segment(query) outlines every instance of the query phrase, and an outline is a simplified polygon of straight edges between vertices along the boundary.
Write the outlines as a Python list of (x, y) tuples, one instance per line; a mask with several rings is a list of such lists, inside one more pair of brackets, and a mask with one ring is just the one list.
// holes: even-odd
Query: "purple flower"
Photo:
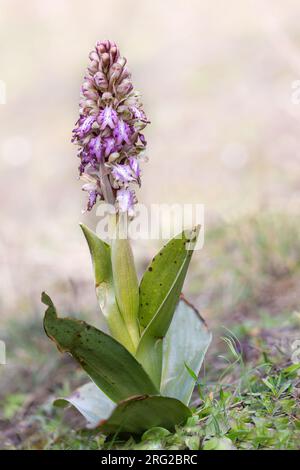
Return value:
[(129, 157), (129, 165), (136, 179), (139, 179), (141, 174), (138, 160), (134, 157)]
[(134, 217), (134, 205), (136, 201), (135, 194), (133, 190), (127, 189), (121, 189), (117, 191), (117, 196), (118, 208), (120, 212), (127, 212), (130, 217)]
[(145, 148), (147, 144), (147, 142), (143, 134), (141, 133), (139, 133), (138, 136), (141, 143)]
[(90, 211), (96, 203), (97, 197), (99, 194), (97, 190), (96, 185), (92, 183), (86, 183), (82, 188), (83, 191), (87, 191), (88, 193), (88, 197), (87, 210)]
[(87, 210), (90, 211), (92, 209), (95, 204), (97, 199), (97, 195), (98, 195), (96, 191), (91, 191), (90, 190), (88, 199)]
[(104, 139), (105, 155), (107, 157), (112, 153), (116, 151), (116, 143), (114, 138), (112, 137), (108, 137)]
[(116, 181), (118, 181), (122, 183), (128, 183), (134, 180), (134, 176), (132, 175), (132, 171), (130, 166), (128, 165), (114, 164), (113, 167), (111, 171), (112, 175)]
[(93, 155), (97, 158), (98, 161), (100, 161), (102, 157), (103, 145), (102, 147), (101, 136), (99, 135), (96, 137), (92, 138), (89, 144), (89, 147), (92, 154)]
[(130, 144), (130, 134), (132, 133), (128, 124), (123, 121), (123, 119), (119, 119), (117, 124), (114, 130), (114, 136), (116, 139), (117, 144), (121, 144), (124, 142), (128, 144)]
[(100, 129), (103, 130), (107, 127), (111, 128), (109, 129), (114, 129), (118, 121), (118, 117), (116, 111), (110, 106), (106, 106), (100, 113), (98, 119), (97, 119), (99, 124), (101, 125)]
[(135, 194), (128, 186), (132, 184), (140, 183), (140, 171), (139, 162), (143, 156), (146, 145), (145, 139), (141, 132), (148, 122), (140, 101), (139, 95), (133, 88), (131, 76), (126, 64), (126, 59), (121, 56), (118, 48), (115, 43), (107, 40), (97, 42), (95, 48), (89, 55), (90, 62), (85, 74), (81, 89), (79, 105), (79, 118), (73, 131), (72, 141), (79, 147), (78, 154), (80, 161), (79, 172), (81, 177), (90, 182), (82, 188), (89, 193), (87, 209), (91, 210), (98, 198), (110, 202), (114, 201), (118, 210), (133, 213), (133, 207), (136, 201)]
[(88, 153), (84, 147), (80, 153), (79, 152), (79, 156), (81, 159), (81, 163), (79, 167), (79, 170), (81, 176), (84, 172), (87, 165), (91, 163), (91, 158), (89, 152)]
[(141, 121), (147, 122), (147, 118), (143, 110), (135, 106), (131, 106), (130, 109), (131, 110), (134, 117), (135, 118)]
[(87, 135), (91, 130), (92, 126), (95, 121), (95, 116), (87, 116), (89, 117), (85, 118), (81, 125), (79, 126), (78, 131), (77, 131), (80, 138), (81, 138)]

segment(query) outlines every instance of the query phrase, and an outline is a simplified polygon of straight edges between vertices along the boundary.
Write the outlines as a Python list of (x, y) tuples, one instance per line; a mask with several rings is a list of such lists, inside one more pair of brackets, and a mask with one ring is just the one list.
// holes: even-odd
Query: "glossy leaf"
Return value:
[(188, 406), (195, 384), (195, 379), (187, 368), (191, 369), (197, 378), (206, 353), (212, 338), (211, 332), (210, 334), (205, 323), (196, 310), (188, 303), (184, 300), (180, 300), (175, 312), (171, 325), (164, 340), (163, 349), (163, 367), (161, 385), (161, 394), (179, 399)]
[(170, 431), (174, 430), (175, 425), (184, 424), (187, 419), (191, 414), (189, 408), (179, 401), (175, 399), (161, 396), (139, 396), (119, 403), (108, 419), (101, 425), (99, 430), (107, 434), (124, 433), (137, 434), (141, 434), (145, 431), (153, 427), (161, 427)]
[(184, 231), (179, 238), (172, 239), (156, 256), (152, 261), (141, 282), (140, 290), (141, 304), (139, 315), (140, 321), (146, 328), (143, 333), (137, 351), (136, 356), (155, 384), (159, 389), (161, 378), (163, 345), (162, 344), (163, 339), (166, 334), (172, 319), (182, 288), (193, 251), (188, 249), (187, 246), (198, 234), (199, 229), (197, 228), (188, 233)]
[(157, 394), (158, 391), (142, 367), (130, 353), (123, 346), (110, 336), (92, 326), (85, 323), (85, 322), (67, 318), (58, 318), (55, 308), (51, 300), (47, 294), (43, 293), (42, 300), (48, 307), (45, 314), (44, 323), (44, 327), (47, 334), (56, 344), (58, 348), (61, 352), (69, 352), (74, 357), (95, 383), (112, 401), (118, 402), (134, 395), (149, 394)]
[(101, 310), (106, 319), (110, 331), (113, 337), (115, 338), (128, 349), (132, 353), (136, 352), (132, 341), (115, 299), (111, 259), (111, 253), (110, 246), (104, 242), (93, 232), (89, 228), (82, 224), (80, 225), (88, 244), (92, 260), (94, 272), (96, 293)]
[(87, 428), (94, 428), (98, 426), (102, 420), (106, 420), (110, 415), (116, 406), (116, 404), (105, 395), (92, 381), (76, 389), (69, 397), (63, 398), (59, 398), (54, 401), (54, 405), (58, 407), (66, 407), (72, 405), (84, 416), (88, 423)]

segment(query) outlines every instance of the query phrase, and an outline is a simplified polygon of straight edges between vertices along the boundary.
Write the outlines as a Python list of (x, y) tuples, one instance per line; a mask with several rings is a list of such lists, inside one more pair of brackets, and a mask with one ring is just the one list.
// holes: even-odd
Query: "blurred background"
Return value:
[[(81, 211), (85, 206), (85, 195), (77, 178), (76, 148), (70, 143), (71, 131), (77, 118), (79, 90), (90, 51), (98, 39), (110, 38), (115, 41), (128, 59), (135, 86), (142, 92), (145, 109), (152, 123), (147, 129), (149, 162), (143, 166), (143, 184), (138, 199), (146, 204), (165, 202), (197, 202), (205, 204), (206, 240), (203, 250), (194, 255), (191, 277), (185, 289), (208, 315), (216, 313), (210, 298), (217, 293), (222, 306), (232, 306), (232, 283), (239, 281), (237, 294), (263, 283), (265, 266), (289, 279), (287, 272), (300, 256), (297, 245), (300, 192), (300, 133), (300, 106), (295, 95), (300, 73), (299, 3), (295, 1), (256, 1), (142, 0), (81, 1), (77, 0), (0, 0), (0, 76), (2, 93), (0, 137), (1, 199), (0, 256), (0, 297), (1, 321), (13, 316), (26, 317), (34, 312), (41, 313), (40, 292), (45, 289), (69, 309), (94, 311), (96, 307), (89, 254), (78, 225), (81, 220), (95, 229), (96, 219), (92, 214), (82, 215)], [(157, 249), (157, 242), (137, 242), (134, 247), (140, 270)], [(245, 258), (245, 272), (239, 257)]]
[[(184, 290), (186, 296), (195, 303), (213, 331), (215, 342), (210, 351), (203, 374), (219, 383), (217, 371), (224, 371), (228, 364), (218, 354), (224, 351), (220, 342), (226, 327), (240, 339), (239, 347), (247, 366), (257, 365), (280, 352), (279, 364), (290, 364), (293, 340), (300, 338), (300, 242), (299, 219), (300, 187), (300, 32), (299, 28), (300, 6), (297, 0), (212, 0), (208, 2), (200, 0), (88, 0), (0, 0), (0, 192), (1, 208), (0, 231), (0, 339), (6, 342), (7, 366), (0, 366), (0, 448), (47, 448), (57, 444), (62, 427), (61, 415), (51, 407), (54, 396), (64, 396), (86, 379), (71, 359), (58, 354), (42, 330), (43, 307), (40, 301), (41, 290), (47, 290), (63, 314), (77, 315), (99, 326), (100, 318), (94, 291), (90, 255), (78, 225), (81, 221), (96, 229), (96, 214), (81, 214), (86, 202), (78, 177), (76, 149), (71, 143), (71, 132), (78, 117), (79, 90), (90, 51), (98, 39), (110, 39), (117, 42), (131, 69), (134, 84), (142, 93), (145, 110), (152, 123), (146, 128), (149, 162), (144, 165), (139, 201), (146, 203), (201, 203), (205, 205), (205, 241), (203, 249), (194, 254)], [(157, 241), (135, 241), (134, 248), (140, 274), (161, 244)], [(63, 427), (64, 436), (68, 436), (70, 427)]]

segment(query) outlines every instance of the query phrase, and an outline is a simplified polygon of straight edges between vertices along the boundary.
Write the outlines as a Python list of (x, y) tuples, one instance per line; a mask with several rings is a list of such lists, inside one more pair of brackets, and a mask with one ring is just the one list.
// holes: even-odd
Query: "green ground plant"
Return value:
[[(226, 295), (222, 289), (213, 291), (210, 280), (217, 278), (219, 286), (236, 276), (236, 266), (231, 263), (232, 252), (224, 249), (230, 241), (236, 256), (241, 259), (240, 268), (246, 272), (248, 268), (238, 237), (232, 235), (239, 232), (241, 227), (250, 232), (262, 227), (270, 243), (265, 244), (264, 255), (271, 262), (279, 259), (282, 266), (286, 263), (285, 254), (294, 248), (297, 224), (294, 218), (283, 217), (279, 214), (276, 222), (278, 246), (284, 246), (284, 253), (280, 249), (280, 257), (271, 248), (274, 231), (267, 215), (256, 217), (260, 221), (253, 225), (253, 217), (232, 224), (216, 226), (207, 231), (203, 265), (191, 266), (189, 289), (201, 278), (202, 294), (197, 301), (205, 306), (206, 293), (210, 291), (209, 310), (205, 310), (211, 328), (214, 332), (215, 341), (205, 361), (191, 400), (192, 415), (184, 426), (179, 426), (172, 432), (160, 427), (145, 432), (139, 437), (124, 438), (118, 434), (108, 437), (100, 432), (89, 430), (82, 430), (84, 423), (76, 412), (53, 407), (53, 400), (58, 396), (66, 396), (85, 382), (85, 374), (68, 356), (59, 356), (43, 333), (41, 319), (38, 313), (25, 321), (16, 320), (8, 322), (0, 333), (8, 346), (10, 367), (1, 367), (0, 421), (1, 433), (0, 448), (47, 449), (205, 449), (229, 446), (238, 449), (299, 449), (300, 433), (299, 399), (300, 395), (299, 365), (292, 363), (290, 343), (300, 335), (300, 315), (297, 309), (299, 273), (297, 260), (290, 264), (288, 274), (289, 283), (282, 288), (283, 278), (278, 279), (273, 272), (266, 273), (263, 297), (257, 295), (262, 266), (256, 265), (256, 274), (250, 279), (252, 295), (245, 298), (239, 296), (239, 282), (234, 283), (236, 290), (232, 292), (232, 306), (228, 308)], [(81, 312), (82, 319), (94, 323), (95, 319)], [(210, 266), (210, 276), (202, 277), (201, 271), (206, 272)], [(249, 233), (249, 237), (257, 241), (259, 237)], [(217, 252), (223, 252), (222, 258), (215, 257)], [(222, 297), (224, 308), (220, 309)], [(260, 245), (253, 249), (262, 249)], [(226, 340), (217, 340), (223, 336)], [(265, 290), (270, 293), (265, 297)]]

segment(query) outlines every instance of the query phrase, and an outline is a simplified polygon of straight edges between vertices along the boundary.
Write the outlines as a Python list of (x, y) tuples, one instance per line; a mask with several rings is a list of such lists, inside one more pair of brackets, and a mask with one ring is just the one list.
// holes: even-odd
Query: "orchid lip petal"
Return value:
[(112, 137), (107, 137), (104, 144), (105, 146), (105, 156), (107, 157), (112, 153), (116, 151), (116, 146), (115, 139)]
[(116, 111), (110, 106), (105, 106), (105, 108), (100, 112), (98, 121), (100, 125), (100, 129), (103, 130), (107, 127), (111, 128), (109, 129), (114, 129), (118, 121), (118, 119)]
[(117, 125), (114, 130), (114, 134), (117, 144), (121, 145), (124, 142), (129, 145), (130, 145), (131, 141), (132, 132), (129, 125), (122, 119), (119, 119)]
[(96, 191), (90, 191), (89, 194), (88, 202), (87, 206), (87, 210), (90, 211), (96, 203), (97, 198), (98, 194)]
[(123, 183), (128, 183), (134, 180), (130, 166), (128, 165), (114, 164), (111, 172), (115, 180), (119, 181)]
[(129, 157), (129, 165), (136, 178), (139, 178), (141, 173), (140, 170), (139, 163), (137, 159), (138, 158), (133, 157)]
[(95, 120), (95, 116), (88, 116), (82, 123), (79, 127), (78, 130), (80, 137), (83, 137), (87, 135), (90, 131)]
[(134, 214), (135, 194), (133, 190), (123, 188), (117, 191), (117, 200), (120, 213), (121, 212), (127, 212), (129, 216), (134, 216)]
[(99, 161), (101, 160), (103, 151), (103, 147), (100, 134), (98, 136), (93, 138), (90, 142), (89, 147), (91, 151), (91, 152), (97, 159)]

